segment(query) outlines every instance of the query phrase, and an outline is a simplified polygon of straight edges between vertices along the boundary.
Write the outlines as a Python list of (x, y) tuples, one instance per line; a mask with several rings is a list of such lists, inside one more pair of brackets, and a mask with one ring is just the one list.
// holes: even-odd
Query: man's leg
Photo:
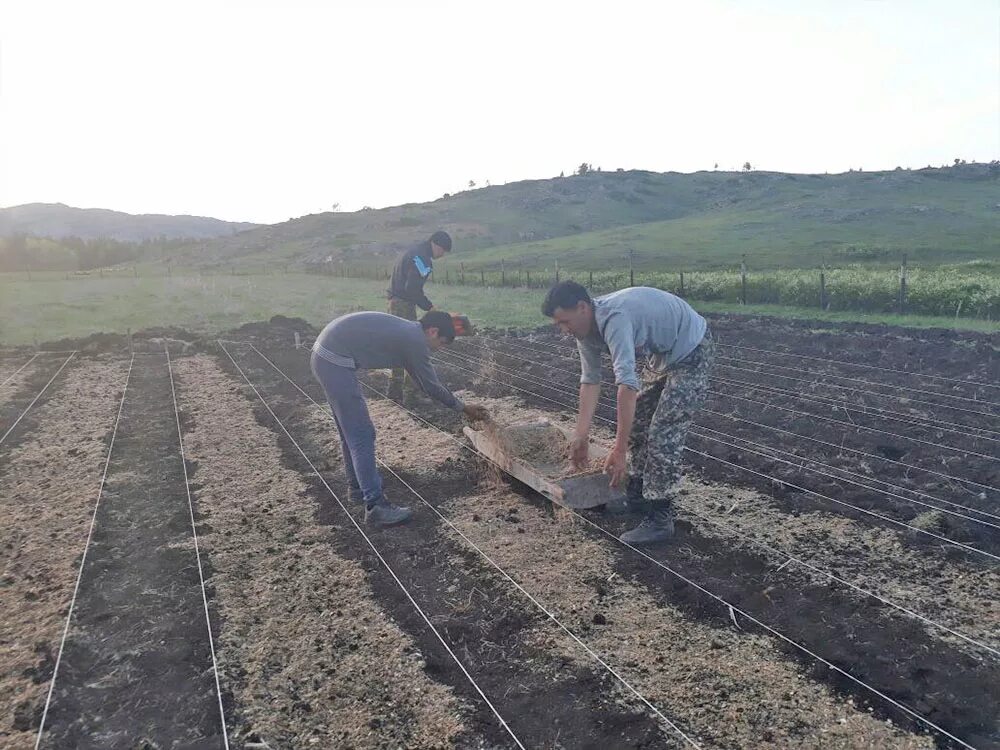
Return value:
[(381, 476), (378, 472), (375, 455), (375, 431), (356, 377), (355, 371), (335, 365), (313, 356), (313, 369), (324, 388), (340, 432), (345, 468), (349, 485), (356, 485), (362, 496), (366, 507), (366, 521), (387, 525), (404, 522), (413, 514), (407, 509), (393, 506), (384, 499)]
[(351, 458), (350, 449), (345, 436), (345, 432), (336, 415), (336, 410), (332, 401), (328, 400), (335, 423), (337, 427), (340, 439), (343, 461), (346, 476), (349, 488), (349, 497), (352, 502), (364, 503), (364, 495), (353, 466), (353, 462)]
[[(397, 368), (391, 370), (388, 397), (398, 402), (402, 401), (404, 388), (408, 380), (404, 369)], [(393, 297), (389, 299), (388, 312), (393, 315), (409, 320), (416, 320), (416, 309), (415, 304)]]
[(649, 426), (645, 449), (646, 454), (643, 472), (643, 495), (650, 506), (649, 514), (640, 526), (622, 535), (622, 540), (631, 543), (647, 543), (666, 540), (673, 535), (674, 498), (681, 479), (683, 451), (687, 434), (696, 412), (703, 404), (707, 393), (709, 372), (714, 352), (714, 345), (709, 336), (690, 356), (666, 373), (664, 386)]
[(646, 509), (643, 497), (643, 473), (646, 462), (649, 428), (660, 398), (666, 379), (665, 375), (654, 376), (648, 371), (644, 372), (642, 388), (638, 394), (632, 432), (629, 438), (630, 457), (626, 499), (630, 510)]

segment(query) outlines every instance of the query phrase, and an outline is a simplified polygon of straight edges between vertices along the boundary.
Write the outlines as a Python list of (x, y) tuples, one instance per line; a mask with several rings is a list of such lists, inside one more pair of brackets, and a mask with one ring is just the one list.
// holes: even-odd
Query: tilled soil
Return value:
[(188, 503), (167, 359), (161, 354), (136, 354), (109, 463), (108, 475), (97, 513), (41, 744), (45, 748), (141, 747), (147, 741), (161, 747), (222, 748), (222, 726)]
[[(29, 406), (34, 409), (46, 403), (51, 398), (61, 379), (67, 376), (67, 372), (73, 364), (72, 358), (48, 388), (44, 388), (69, 358), (69, 354), (64, 355), (44, 355), (38, 357), (0, 389), (0, 437), (4, 436)], [(3, 442), (13, 441), (17, 440), (17, 435), (12, 431)], [(15, 430), (23, 433), (23, 429), (19, 423)], [(32, 401), (41, 394), (33, 406)], [(21, 360), (18, 365), (23, 364), (27, 360)]]
[(80, 360), (64, 369), (65, 380), (52, 386), (51, 397), (35, 406), (0, 450), (0, 506), (4, 518), (0, 528), (0, 561), (3, 571), (0, 581), (0, 747), (23, 748), (33, 745), (93, 512), (128, 363), (118, 360)]
[[(676, 739), (637, 701), (625, 705), (608, 695), (609, 679), (605, 672), (569, 662), (563, 654), (536, 646), (533, 633), (545, 614), (532, 606), (465, 544), (456, 543), (452, 533), (400, 480), (386, 474), (388, 497), (415, 507), (414, 521), (401, 527), (373, 532), (373, 540), (408, 590), (414, 595), (477, 683), (526, 746), (581, 747), (680, 747)], [(331, 419), (257, 356), (249, 352), (236, 358), (306, 451), (325, 458), (318, 466), (343, 498), (347, 495), (339, 465), (339, 442)], [(438, 457), (425, 451), (422, 459), (409, 455), (421, 468), (411, 473), (400, 469), (400, 477), (434, 505), (448, 497), (466, 494), (475, 477), (467, 457), (458, 463), (451, 454)], [(483, 710), (483, 701), (471, 692), (449, 656), (438, 647), (425, 646), (424, 653), (436, 656), (429, 666), (433, 675), (463, 694), (476, 711), (455, 743), (458, 748), (486, 744), (511, 745), (510, 740), (496, 728), (499, 721)], [(386, 582), (377, 567), (370, 573), (375, 591), (381, 600), (400, 604), (392, 610), (408, 630), (426, 642), (426, 630), (413, 622), (412, 605), (400, 600), (399, 586)], [(276, 352), (278, 365), (319, 400), (319, 392), (309, 373), (306, 352)], [(341, 554), (357, 556), (360, 552), (358, 535), (349, 529), (342, 541)], [(320, 518), (341, 527), (343, 521), (341, 509), (322, 510)], [(402, 430), (396, 433), (422, 445), (425, 435)], [(287, 459), (302, 462), (292, 453)], [(360, 508), (352, 512), (360, 519)]]
[(254, 394), (223, 371), (212, 356), (198, 356), (177, 360), (178, 395), (186, 426), (186, 450), (195, 467), (192, 477), (199, 516), (199, 538), (211, 571), (211, 589), (219, 619), (218, 656), (224, 690), (232, 696), (227, 719), (237, 748), (247, 741), (266, 742), (271, 747), (448, 747), (465, 728), (467, 710), (461, 698), (427, 674), (426, 639), (412, 639), (376, 599), (363, 563), (338, 553), (339, 537), (354, 532), (339, 519), (335, 527), (318, 520), (317, 513), (330, 500), (307, 474), (288, 468), (277, 435), (254, 418)]

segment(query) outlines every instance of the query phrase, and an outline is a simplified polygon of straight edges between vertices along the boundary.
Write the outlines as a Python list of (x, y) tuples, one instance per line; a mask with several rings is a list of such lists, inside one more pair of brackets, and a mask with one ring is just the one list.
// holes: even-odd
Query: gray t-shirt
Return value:
[(610, 351), (616, 383), (639, 391), (640, 385), (636, 367), (636, 357), (647, 356), (647, 367), (659, 372), (685, 358), (701, 343), (707, 328), (706, 320), (681, 298), (664, 291), (647, 287), (632, 287), (594, 298), (593, 303), (597, 332), (577, 342), (581, 360), (581, 383), (597, 384), (601, 382), (601, 356), (604, 351)]
[(450, 391), (441, 384), (430, 360), (431, 353), (421, 324), (381, 312), (358, 312), (345, 315), (331, 321), (318, 336), (312, 348), (316, 355), (334, 364), (352, 369), (371, 369), (404, 368), (424, 392), (447, 407), (460, 411), (465, 407)]

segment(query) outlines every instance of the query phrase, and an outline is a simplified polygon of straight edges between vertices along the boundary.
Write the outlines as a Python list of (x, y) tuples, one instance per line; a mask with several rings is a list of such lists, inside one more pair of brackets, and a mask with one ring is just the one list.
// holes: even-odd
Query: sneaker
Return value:
[(365, 516), (365, 524), (384, 526), (391, 526), (401, 524), (407, 522), (412, 516), (412, 512), (407, 508), (394, 505), (382, 498), (374, 505), (366, 507)]
[(649, 513), (638, 526), (624, 533), (619, 537), (621, 541), (630, 544), (649, 544), (666, 541), (673, 537), (675, 531), (673, 514), (667, 510), (658, 510)]

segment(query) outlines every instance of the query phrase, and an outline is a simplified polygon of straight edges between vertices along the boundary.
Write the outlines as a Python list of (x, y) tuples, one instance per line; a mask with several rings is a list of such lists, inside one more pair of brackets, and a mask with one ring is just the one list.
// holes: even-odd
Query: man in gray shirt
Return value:
[[(686, 435), (695, 413), (705, 401), (714, 346), (706, 320), (678, 296), (650, 287), (632, 287), (592, 299), (586, 289), (573, 281), (556, 284), (547, 294), (541, 310), (565, 332), (576, 337), (582, 366), (579, 415), (570, 448), (572, 462), (578, 466), (586, 465), (590, 430), (600, 394), (602, 353), (609, 351), (617, 389), (617, 429), (615, 443), (603, 466), (612, 486), (619, 486), (628, 474), (628, 497), (630, 505), (648, 504), (646, 517), (638, 527), (624, 533), (621, 540), (634, 544), (652, 543), (673, 537), (673, 500), (681, 478), (681, 461)], [(646, 357), (641, 378), (637, 368), (637, 357)], [(631, 471), (627, 471), (627, 453), (631, 449)]]
[(451, 343), (457, 334), (450, 314), (431, 310), (418, 321), (409, 321), (386, 313), (361, 312), (345, 315), (330, 322), (316, 339), (312, 349), (311, 365), (314, 375), (323, 386), (340, 434), (343, 459), (351, 500), (365, 502), (365, 522), (386, 526), (405, 522), (413, 515), (409, 509), (393, 505), (385, 499), (375, 457), (375, 432), (357, 376), (357, 370), (392, 368), (403, 368), (430, 397), (474, 420), (482, 420), (488, 417), (486, 409), (476, 404), (464, 404), (440, 383), (430, 360), (431, 353)]

